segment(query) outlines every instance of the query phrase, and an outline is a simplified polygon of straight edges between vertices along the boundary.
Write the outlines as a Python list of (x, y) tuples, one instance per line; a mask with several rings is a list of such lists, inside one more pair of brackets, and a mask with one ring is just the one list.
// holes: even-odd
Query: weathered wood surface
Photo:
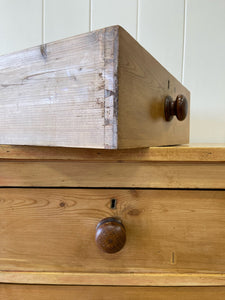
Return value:
[(42, 55), (41, 47), (36, 47), (8, 55), (0, 56), (0, 144), (67, 146), (98, 148), (115, 148), (117, 144), (117, 138), (114, 114), (113, 96), (116, 92), (117, 57), (118, 47), (117, 37), (118, 33), (118, 27), (108, 28), (47, 44), (45, 49), (46, 55)]
[(160, 162), (164, 161), (171, 162), (225, 162), (225, 144), (189, 144), (187, 145), (169, 147), (157, 147), (133, 149), (116, 150), (86, 149), (65, 148), (59, 147), (42, 147), (22, 146), (0, 145), (0, 160), (60, 160), (86, 161), (99, 162), (105, 161), (124, 162), (151, 162), (156, 161)]
[[(197, 282), (202, 278), (200, 274), (217, 273), (219, 279), (225, 268), (225, 228), (224, 224), (225, 202), (225, 191), (145, 190), (79, 189), (8, 189), (2, 188), (0, 196), (0, 237), (1, 243), (0, 252), (1, 272), (6, 271), (0, 276), (1, 281), (15, 271), (20, 271), (16, 276), (22, 276), (22, 271), (51, 272), (115, 273), (142, 273), (141, 281), (146, 273), (172, 273), (178, 276), (178, 273), (198, 273)], [(108, 254), (101, 251), (95, 243), (95, 236), (96, 226), (101, 219), (112, 216), (121, 218), (126, 229), (127, 239), (125, 246), (120, 252), (113, 254)], [(116, 209), (111, 209), (111, 199), (117, 199)], [(136, 285), (135, 278), (129, 282)], [(95, 277), (92, 273), (93, 280), (96, 285)], [(76, 284), (81, 284), (78, 278)], [(115, 279), (115, 284), (121, 284)], [(184, 278), (180, 280), (184, 284)], [(86, 279), (85, 284), (89, 284)]]
[(63, 300), (61, 299), (72, 300), (76, 299), (83, 300), (97, 300), (101, 299), (108, 300), (116, 299), (127, 300), (138, 300), (136, 299), (147, 300), (151, 299), (158, 300), (166, 300), (164, 299), (172, 300), (176, 299), (181, 300), (200, 300), (198, 299), (207, 300), (215, 299), (218, 300), (224, 300), (225, 296), (225, 287), (150, 287), (108, 287), (78, 286), (73, 286), (29, 285), (22, 285), (2, 284), (0, 287), (0, 298), (10, 300), (20, 299), (25, 300)]
[(166, 122), (164, 116), (164, 99), (168, 94), (174, 98), (180, 93), (184, 94), (189, 102), (189, 91), (186, 89), (124, 30), (118, 26), (113, 26), (107, 28), (33, 48), (0, 57), (0, 144), (52, 146), (62, 146), (84, 148), (103, 148), (107, 149), (130, 148), (188, 143), (189, 135), (189, 114), (185, 121), (179, 122), (175, 118), (170, 122)]

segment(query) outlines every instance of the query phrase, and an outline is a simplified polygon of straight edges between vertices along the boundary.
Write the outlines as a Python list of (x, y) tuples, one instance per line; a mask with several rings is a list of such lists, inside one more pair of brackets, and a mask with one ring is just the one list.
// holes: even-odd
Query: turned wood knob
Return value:
[(104, 219), (99, 222), (96, 228), (96, 233), (95, 240), (98, 247), (103, 251), (107, 253), (115, 253), (119, 251), (124, 247), (126, 240), (126, 233), (125, 228), (121, 221), (119, 219), (111, 217), (109, 217)]
[(167, 121), (171, 121), (174, 115), (176, 115), (177, 119), (180, 121), (184, 120), (186, 118), (188, 111), (188, 102), (185, 96), (181, 95), (178, 95), (175, 101), (169, 96), (166, 97), (164, 105), (165, 115), (166, 122)]

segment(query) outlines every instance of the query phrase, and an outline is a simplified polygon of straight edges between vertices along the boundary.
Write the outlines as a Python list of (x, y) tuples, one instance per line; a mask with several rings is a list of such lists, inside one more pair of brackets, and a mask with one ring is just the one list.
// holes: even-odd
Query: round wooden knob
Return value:
[(164, 107), (165, 113), (165, 117), (166, 121), (171, 121), (174, 115), (176, 115), (177, 119), (180, 121), (184, 120), (186, 118), (188, 110), (188, 102), (184, 95), (178, 95), (175, 101), (169, 96), (166, 97)]
[(99, 222), (96, 228), (96, 234), (95, 239), (96, 243), (101, 250), (107, 253), (115, 253), (119, 251), (124, 247), (126, 240), (126, 233), (125, 228), (121, 221), (118, 219), (111, 217), (103, 219)]

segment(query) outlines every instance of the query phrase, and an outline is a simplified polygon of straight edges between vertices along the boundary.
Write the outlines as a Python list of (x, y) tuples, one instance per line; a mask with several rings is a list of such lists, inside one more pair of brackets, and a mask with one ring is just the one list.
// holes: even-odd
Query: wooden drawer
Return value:
[(166, 300), (164, 299), (172, 300), (176, 299), (181, 300), (210, 300), (214, 298), (217, 300), (224, 300), (225, 296), (225, 287), (104, 287), (100, 286), (96, 287), (86, 286), (71, 286), (29, 285), (17, 285), (8, 284), (4, 285), (0, 285), (0, 298), (10, 300), (20, 299), (27, 300), (60, 300), (64, 299), (69, 300), (79, 299), (80, 300), (96, 300), (103, 299), (107, 300), (111, 299), (134, 300), (140, 299), (145, 300), (153, 299), (156, 300)]
[[(185, 120), (179, 121), (185, 114), (185, 103), (190, 106), (190, 92), (165, 69), (121, 27), (114, 26), (92, 32), (7, 55), (0, 56), (0, 126), (1, 130), (0, 139), (0, 144), (23, 145), (65, 146), (70, 147), (116, 149), (181, 144), (188, 143), (189, 137), (189, 111)], [(175, 110), (168, 106), (168, 112), (176, 112), (178, 118), (174, 117), (172, 121), (166, 121), (165, 114), (165, 100), (168, 95), (174, 100), (178, 98)], [(186, 98), (186, 102), (177, 96), (182, 95)]]
[[(150, 273), (154, 272), (169, 273), (223, 273), (225, 268), (225, 191), (163, 190), (88, 189), (22, 188), (1, 188), (0, 199), (0, 238), (1, 242), (0, 251), (1, 271), (11, 272), (15, 271), (62, 272), (131, 273)], [(98, 248), (95, 243), (96, 226), (101, 219), (109, 216), (120, 217), (126, 229), (127, 240), (123, 249), (119, 252), (112, 254), (105, 253)], [(116, 199), (116, 208), (111, 209), (111, 199)]]

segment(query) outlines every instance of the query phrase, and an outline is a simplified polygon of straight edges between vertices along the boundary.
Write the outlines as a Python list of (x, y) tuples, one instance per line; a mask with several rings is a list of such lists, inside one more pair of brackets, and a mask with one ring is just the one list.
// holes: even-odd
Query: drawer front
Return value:
[(117, 287), (87, 286), (59, 286), (37, 285), (18, 285), (10, 284), (4, 285), (0, 285), (0, 298), (10, 300), (20, 299), (27, 300), (40, 300), (38, 299), (47, 300), (58, 300), (65, 299), (69, 300), (80, 299), (89, 300), (110, 299), (135, 300), (140, 299), (144, 300), (146, 299), (163, 300), (167, 299), (170, 300), (175, 299), (190, 300), (188, 299), (196, 300), (200, 299), (207, 300), (211, 300), (216, 296), (216, 300), (223, 300), (225, 297), (225, 287), (152, 287)]
[[(0, 251), (1, 271), (40, 271), (91, 272), (125, 272), (144, 272), (186, 272), (190, 273), (201, 272), (209, 272), (222, 273), (225, 268), (225, 191), (157, 190), (128, 190), (106, 189), (80, 189), (2, 188), (0, 195), (0, 238), (1, 242)], [(107, 217), (115, 217), (121, 219), (126, 231), (126, 242), (121, 251), (113, 254), (106, 253), (97, 247), (95, 240), (96, 228), (99, 221)]]

